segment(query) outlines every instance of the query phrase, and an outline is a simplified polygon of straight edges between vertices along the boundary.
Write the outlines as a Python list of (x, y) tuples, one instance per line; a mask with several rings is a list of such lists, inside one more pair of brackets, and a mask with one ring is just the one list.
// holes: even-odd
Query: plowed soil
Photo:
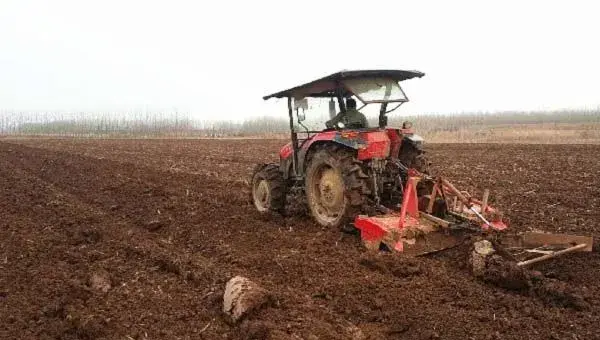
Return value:
[[(276, 161), (280, 141), (50, 140), (5, 140), (0, 143), (0, 339), (496, 339), (600, 339), (600, 253), (575, 253), (534, 268), (575, 292), (585, 303), (583, 309), (566, 306), (550, 296), (510, 290), (477, 280), (468, 273), (460, 254), (413, 259), (395, 255), (367, 255), (357, 236), (320, 228), (306, 216), (261, 217), (248, 202), (248, 179), (255, 162)], [(491, 190), (493, 202), (505, 212), (515, 230), (535, 229), (600, 237), (600, 145), (437, 145), (427, 147), (435, 167), (458, 185), (479, 194), (484, 187)], [(236, 325), (227, 323), (221, 312), (223, 291), (228, 278), (242, 274), (271, 291), (276, 301)]]

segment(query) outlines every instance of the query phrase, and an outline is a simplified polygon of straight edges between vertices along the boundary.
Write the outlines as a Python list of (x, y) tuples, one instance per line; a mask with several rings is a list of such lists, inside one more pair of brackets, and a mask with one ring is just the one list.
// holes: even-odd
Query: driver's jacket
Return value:
[(330, 120), (326, 122), (326, 126), (330, 128), (335, 127), (337, 123), (341, 121), (346, 127), (351, 128), (368, 128), (368, 122), (365, 116), (361, 112), (356, 109), (347, 109), (345, 113), (339, 112), (335, 117)]

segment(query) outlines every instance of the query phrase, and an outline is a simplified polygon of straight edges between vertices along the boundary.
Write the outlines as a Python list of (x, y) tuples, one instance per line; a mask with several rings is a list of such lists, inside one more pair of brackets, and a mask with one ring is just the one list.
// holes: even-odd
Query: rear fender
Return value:
[(293, 147), (291, 142), (289, 142), (280, 149), (279, 154), (281, 160), (284, 160), (290, 158), (290, 157), (293, 153)]
[(291, 142), (285, 145), (281, 148), (279, 152), (280, 164), (280, 169), (279, 169), (282, 174), (284, 179), (289, 179), (291, 175), (293, 163), (293, 147)]
[(404, 137), (404, 142), (406, 142), (412, 145), (418, 150), (423, 150), (424, 140), (425, 139), (416, 134), (412, 134)]
[(292, 171), (293, 163), (293, 157), (288, 157), (284, 159), (280, 159), (280, 167), (279, 169), (282, 174), (282, 175), (285, 180), (289, 179), (292, 175), (293, 169)]
[(298, 159), (299, 163), (299, 169), (304, 170), (306, 166), (306, 156), (315, 150), (317, 146), (327, 143), (334, 143), (357, 151), (357, 159), (364, 160), (376, 158), (385, 158), (389, 156), (390, 152), (390, 139), (385, 131), (371, 131), (345, 130), (343, 131), (326, 131), (318, 134), (305, 143), (300, 150)]

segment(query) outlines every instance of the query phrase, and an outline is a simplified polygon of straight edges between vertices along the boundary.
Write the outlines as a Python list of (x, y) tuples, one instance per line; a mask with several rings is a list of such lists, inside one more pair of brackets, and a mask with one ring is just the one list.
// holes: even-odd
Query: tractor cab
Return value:
[[(396, 208), (400, 202), (408, 168), (426, 172), (427, 163), (422, 146), (423, 139), (414, 134), (408, 122), (401, 128), (387, 128), (387, 114), (409, 101), (399, 83), (403, 81), (424, 76), (422, 72), (398, 70), (359, 70), (338, 72), (311, 82), (262, 97), (266, 100), (273, 98), (287, 98), (287, 103), (291, 141), (279, 150), (279, 163), (259, 164), (253, 173), (252, 182), (252, 200), (259, 211), (283, 211), (288, 196), (302, 196), (315, 220), (323, 226), (345, 226), (366, 206)], [(329, 101), (328, 111), (317, 124), (310, 124), (306, 113), (311, 106), (309, 100)], [(369, 122), (362, 112), (367, 107), (374, 108), (377, 113), (377, 122)]]
[[(311, 82), (265, 96), (265, 100), (273, 98), (287, 98), (291, 135), (291, 141), (281, 149), (280, 154), (284, 176), (299, 179), (304, 178), (306, 167), (305, 157), (311, 152), (311, 148), (328, 141), (356, 150), (360, 160), (391, 157), (402, 159), (409, 168), (422, 153), (423, 138), (415, 135), (409, 122), (405, 122), (402, 127), (388, 128), (387, 115), (409, 100), (400, 83), (413, 78), (421, 78), (425, 74), (418, 71), (394, 70), (356, 70), (338, 72)], [(306, 116), (313, 100), (328, 100), (328, 110), (327, 115)], [(365, 115), (366, 110), (377, 111), (377, 121), (368, 121)]]

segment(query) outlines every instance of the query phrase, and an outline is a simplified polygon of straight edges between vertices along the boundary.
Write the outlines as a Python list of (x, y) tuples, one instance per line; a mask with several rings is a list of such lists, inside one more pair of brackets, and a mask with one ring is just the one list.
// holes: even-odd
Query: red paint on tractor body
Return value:
[(331, 131), (327, 131), (321, 132), (313, 136), (309, 142), (308, 142), (306, 147), (310, 147), (310, 143), (311, 144), (317, 141), (323, 141), (334, 140), (336, 136), (339, 132), (332, 130)]
[(360, 136), (365, 146), (358, 148), (358, 160), (364, 160), (378, 158), (382, 159), (387, 157), (390, 153), (390, 139), (386, 131), (372, 131), (360, 133)]
[(293, 152), (293, 147), (291, 142), (282, 147), (280, 150), (279, 155), (282, 160), (284, 160), (291, 156)]
[(390, 157), (396, 159), (398, 158), (399, 153), (402, 140), (398, 130), (396, 129), (386, 129), (386, 132), (388, 137), (390, 141)]
[(324, 131), (312, 136), (312, 138), (303, 144), (302, 148), (305, 149), (309, 149), (313, 143), (320, 141), (332, 141), (335, 139), (337, 132), (335, 131)]
[[(329, 141), (344, 145), (357, 150), (359, 160), (366, 160), (376, 158), (385, 158), (389, 156), (390, 152), (390, 139), (387, 131), (383, 130), (368, 131), (354, 130), (349, 130), (337, 131), (333, 130), (321, 132), (315, 135), (302, 146), (303, 149), (309, 149), (313, 143), (318, 142)], [(287, 149), (285, 154), (289, 156)], [(280, 155), (284, 154), (282, 149)]]
[[(313, 136), (300, 147), (305, 150), (309, 149), (311, 145), (317, 142), (324, 142), (329, 141), (344, 145), (357, 150), (357, 155), (359, 160), (365, 160), (377, 158), (381, 159), (389, 157), (393, 139), (394, 150), (396, 150), (394, 154), (397, 155), (401, 140), (397, 132), (392, 129), (387, 130), (363, 131), (360, 130), (328, 131), (321, 132)], [(280, 159), (284, 160), (289, 158), (293, 153), (293, 148), (292, 143), (288, 143), (280, 149), (279, 153)]]

